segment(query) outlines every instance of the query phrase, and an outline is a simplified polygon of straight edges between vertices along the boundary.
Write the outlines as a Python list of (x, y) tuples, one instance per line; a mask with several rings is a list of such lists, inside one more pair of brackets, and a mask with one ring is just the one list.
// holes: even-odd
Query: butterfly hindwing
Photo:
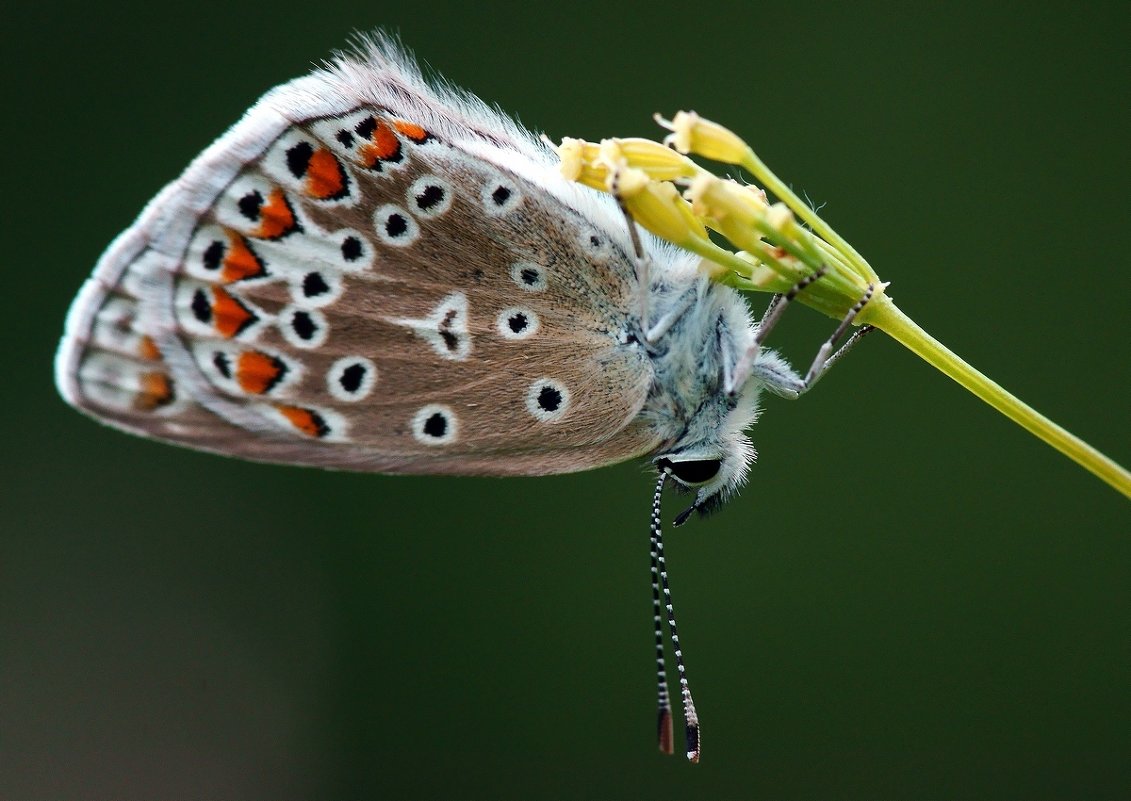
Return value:
[[(473, 124), (485, 111), (456, 96), (433, 100), (416, 73), (372, 54), (367, 74), (374, 97), (348, 96), (340, 80), (365, 66), (352, 62), (277, 89), (161, 195), (107, 253), (72, 312), (57, 367), (66, 398), (97, 417), (136, 433), (255, 459), (393, 472), (542, 473), (591, 467), (636, 455), (655, 445), (647, 429), (634, 421), (652, 382), (647, 357), (630, 342), (627, 310), (635, 300), (633, 269), (624, 234), (595, 221), (592, 203), (558, 176), (543, 148), (528, 139), (504, 141), (513, 124), (493, 119), (489, 138)], [(300, 116), (303, 103), (325, 113)], [(397, 87), (393, 108), (384, 85)]]

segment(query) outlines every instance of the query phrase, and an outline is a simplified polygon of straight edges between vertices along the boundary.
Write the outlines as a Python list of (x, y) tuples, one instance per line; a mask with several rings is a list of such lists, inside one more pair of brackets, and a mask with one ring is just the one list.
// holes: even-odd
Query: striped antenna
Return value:
[(660, 573), (658, 543), (659, 539), (661, 494), (667, 477), (667, 472), (661, 472), (654, 495), (652, 509), (650, 542), (651, 571), (657, 677), (657, 694), (658, 708), (657, 731), (659, 748), (662, 753), (670, 755), (674, 752), (672, 717), (667, 681), (665, 659), (660, 594)]
[[(658, 575), (667, 614), (667, 620), (679, 678), (686, 732), (686, 756), (691, 763), (698, 763), (700, 756), (700, 731), (698, 717), (686, 675), (667, 572), (663, 546), (660, 510), (660, 500), (668, 470), (661, 471), (654, 496), (651, 523), (651, 545), (653, 557), (653, 569)], [(663, 668), (663, 660), (661, 654), (659, 675), (661, 704), (667, 701), (666, 677)], [(660, 747), (664, 749), (663, 732), (664, 719), (662, 705), (660, 715)], [(668, 709), (668, 728), (671, 729), (669, 704)], [(657, 614), (657, 626), (659, 626), (659, 614)], [(657, 636), (658, 644), (663, 636)], [(653, 579), (655, 585), (655, 572)]]

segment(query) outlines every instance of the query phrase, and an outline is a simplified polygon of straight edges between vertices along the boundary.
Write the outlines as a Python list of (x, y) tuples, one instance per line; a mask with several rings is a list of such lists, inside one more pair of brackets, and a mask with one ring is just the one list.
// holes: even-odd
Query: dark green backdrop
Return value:
[[(640, 4), (279, 3), (59, 4), (7, 9), (3, 34), (4, 429), (0, 561), (0, 797), (17, 799), (660, 798), (1126, 798), (1131, 790), (1131, 510), (1124, 499), (878, 335), (801, 403), (770, 400), (755, 433), (761, 457), (744, 495), (715, 518), (669, 534), (669, 557), (706, 749), (698, 768), (655, 754), (646, 522), (651, 481), (638, 464), (545, 480), (402, 479), (252, 465), (147, 443), (102, 428), (64, 407), (51, 386), (51, 359), (67, 305), (104, 246), (163, 184), (267, 88), (301, 73), (357, 29), (391, 27), (441, 72), (556, 137), (651, 134), (650, 113), (691, 107), (733, 125), (894, 283), (890, 293), (926, 328), (1017, 394), (1126, 464), (1130, 460), (1129, 381), (1128, 4), (848, 4), (836, 10), (785, 3)], [(806, 310), (789, 315), (775, 344), (803, 363), (832, 323)]]

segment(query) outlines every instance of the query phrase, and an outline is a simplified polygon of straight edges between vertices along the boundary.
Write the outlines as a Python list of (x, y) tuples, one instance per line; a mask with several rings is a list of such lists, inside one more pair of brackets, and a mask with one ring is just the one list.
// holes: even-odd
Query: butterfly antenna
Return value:
[(660, 571), (658, 545), (658, 537), (660, 526), (660, 507), (662, 490), (667, 477), (666, 472), (661, 472), (654, 495), (652, 509), (650, 545), (653, 608), (657, 671), (657, 696), (658, 708), (657, 731), (659, 748), (662, 753), (670, 755), (674, 752), (672, 715), (667, 680), (664, 649), (660, 594)]
[[(653, 581), (656, 617), (659, 670), (658, 676), (659, 682), (660, 713), (659, 720), (661, 750), (664, 750), (664, 708), (667, 703), (668, 753), (671, 752), (671, 722), (665, 673), (663, 668), (662, 645), (662, 635), (659, 630), (661, 619), (658, 606), (659, 596), (657, 589), (662, 589), (664, 606), (678, 673), (685, 721), (686, 755), (690, 762), (697, 763), (700, 757), (700, 732), (697, 711), (690, 691), (681, 649), (663, 548), (660, 506), (662, 491), (667, 475), (666, 470), (660, 475), (654, 496), (651, 523), (651, 546), (653, 569)], [(659, 588), (655, 585), (658, 573)]]

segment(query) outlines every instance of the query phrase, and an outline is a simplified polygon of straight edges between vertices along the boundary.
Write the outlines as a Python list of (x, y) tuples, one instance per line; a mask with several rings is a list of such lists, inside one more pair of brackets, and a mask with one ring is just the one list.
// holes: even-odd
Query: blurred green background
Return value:
[[(404, 479), (247, 464), (142, 441), (103, 428), (67, 409), (52, 389), (51, 360), (67, 306), (103, 248), (155, 192), (266, 89), (301, 73), (357, 30), (392, 29), (441, 73), (554, 136), (655, 135), (649, 115), (689, 106), (742, 132), (781, 176), (824, 206), (823, 213), (892, 282), (891, 295), (924, 327), (1016, 394), (1125, 464), (1131, 462), (1129, 410), (1129, 4), (644, 4), (296, 3), (26, 4), (5, 11), (4, 84), (5, 381), (0, 563), (0, 799), (401, 798), (1126, 798), (1131, 796), (1131, 515), (1127, 501), (881, 336), (872, 337), (801, 403), (769, 399), (755, 435), (761, 458), (743, 495), (718, 515), (668, 534), (668, 551), (690, 676), (703, 722), (704, 760), (697, 768), (655, 753), (647, 525), (651, 480), (639, 464), (540, 480)], [(788, 315), (773, 344), (805, 364), (832, 322), (801, 310)]]

